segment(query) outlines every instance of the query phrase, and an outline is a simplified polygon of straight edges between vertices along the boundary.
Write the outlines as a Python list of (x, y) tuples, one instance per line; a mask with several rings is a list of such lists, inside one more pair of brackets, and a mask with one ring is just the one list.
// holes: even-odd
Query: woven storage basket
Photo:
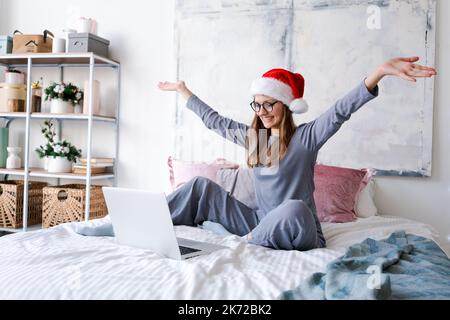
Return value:
[[(0, 182), (0, 227), (7, 228), (21, 228), (23, 225), (23, 205), (24, 183), (22, 180), (13, 180), (9, 181), (4, 181)], [(28, 221), (27, 225), (31, 225), (40, 224), (42, 221), (42, 202), (43, 188), (48, 185), (47, 183), (30, 181), (29, 183), (28, 202)]]
[[(45, 187), (43, 190), (43, 211), (42, 224), (43, 228), (48, 228), (63, 223), (79, 221), (84, 221), (85, 217), (85, 208), (86, 186), (82, 184), (71, 184), (67, 185)], [(91, 186), (90, 203), (90, 219), (94, 219), (101, 218), (107, 215), (107, 209), (101, 186)]]

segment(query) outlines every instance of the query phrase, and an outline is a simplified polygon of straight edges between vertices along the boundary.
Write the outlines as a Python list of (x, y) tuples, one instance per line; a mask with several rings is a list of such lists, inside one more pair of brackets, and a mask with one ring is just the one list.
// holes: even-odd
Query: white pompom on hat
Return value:
[(252, 82), (250, 91), (251, 91), (252, 96), (259, 95), (264, 95), (269, 96), (282, 102), (294, 113), (299, 114), (304, 113), (308, 111), (308, 104), (303, 98), (305, 81), (302, 75), (298, 73), (294, 73), (284, 69), (277, 68), (264, 73), (262, 77), (257, 79)]

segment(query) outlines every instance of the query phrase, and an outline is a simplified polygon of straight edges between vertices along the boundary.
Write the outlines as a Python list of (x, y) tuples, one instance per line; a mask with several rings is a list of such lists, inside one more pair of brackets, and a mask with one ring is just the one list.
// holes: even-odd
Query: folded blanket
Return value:
[(280, 298), (289, 300), (298, 299), (431, 299), (450, 299), (450, 261), (442, 250), (432, 240), (398, 231), (390, 235), (388, 239), (380, 241), (369, 239), (349, 247), (343, 256), (335, 260), (328, 265), (325, 273), (315, 273), (298, 287), (282, 293)]
[(110, 221), (97, 225), (75, 224), (75, 232), (82, 235), (87, 236), (107, 236), (114, 237), (114, 232), (112, 224)]

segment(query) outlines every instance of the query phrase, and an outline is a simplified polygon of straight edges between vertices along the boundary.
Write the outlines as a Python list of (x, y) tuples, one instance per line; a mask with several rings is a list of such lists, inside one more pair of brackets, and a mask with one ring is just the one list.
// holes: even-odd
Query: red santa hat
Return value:
[(277, 68), (264, 73), (262, 77), (257, 79), (252, 82), (250, 91), (253, 96), (258, 95), (264, 95), (269, 96), (282, 102), (294, 113), (305, 113), (308, 109), (308, 105), (303, 98), (305, 80), (302, 75), (298, 73), (294, 73), (284, 69)]

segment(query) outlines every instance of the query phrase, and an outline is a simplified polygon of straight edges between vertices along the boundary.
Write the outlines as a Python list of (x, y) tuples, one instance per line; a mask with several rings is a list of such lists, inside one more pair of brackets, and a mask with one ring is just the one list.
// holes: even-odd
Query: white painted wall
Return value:
[[(450, 54), (450, 38), (448, 34), (450, 27), (450, 1), (439, 0), (437, 4), (436, 64), (439, 73), (435, 83), (434, 123), (433, 132), (432, 177), (427, 178), (415, 178), (381, 177), (377, 178), (376, 203), (380, 211), (421, 221), (428, 223), (437, 228), (444, 240), (450, 237), (450, 134), (449, 126), (450, 116), (450, 92), (448, 88), (450, 84), (450, 62), (448, 58)], [(449, 238), (446, 245), (450, 251)]]
[[(30, 0), (0, 0), (0, 34), (10, 33), (15, 29), (20, 29), (26, 32), (38, 32), (44, 28), (58, 31), (64, 28), (70, 12), (78, 11), (79, 15), (95, 17), (99, 22), (99, 35), (111, 40), (111, 57), (120, 61), (123, 67), (122, 84), (122, 115), (121, 119), (119, 185), (126, 187), (145, 188), (155, 190), (161, 188), (168, 190), (166, 158), (173, 150), (173, 115), (175, 104), (175, 95), (171, 93), (161, 92), (156, 88), (157, 81), (165, 79), (175, 79), (175, 61), (173, 43), (174, 0), (154, 1), (134, 0), (129, 2), (118, 0), (100, 1), (74, 0), (72, 5), (65, 1), (41, 0), (38, 5)], [(428, 223), (436, 227), (444, 239), (450, 234), (450, 147), (450, 132), (447, 127), (450, 117), (450, 91), (447, 89), (450, 83), (450, 39), (445, 31), (450, 29), (450, 1), (439, 0), (437, 10), (437, 64), (439, 75), (436, 79), (433, 140), (433, 156), (432, 177), (425, 178), (377, 177), (376, 203), (381, 212), (407, 217)], [(99, 144), (103, 144), (111, 133), (110, 128), (102, 128), (97, 129)], [(69, 137), (77, 131), (77, 127), (71, 127), (63, 133)]]

